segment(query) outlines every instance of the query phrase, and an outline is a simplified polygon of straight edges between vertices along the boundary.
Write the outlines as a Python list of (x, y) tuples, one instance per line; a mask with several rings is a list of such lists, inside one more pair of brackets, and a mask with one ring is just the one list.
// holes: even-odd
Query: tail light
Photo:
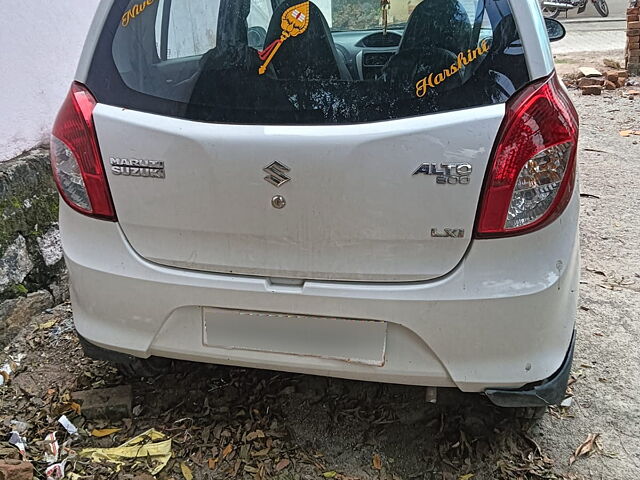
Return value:
[(576, 158), (579, 124), (577, 113), (555, 73), (551, 77), (530, 85), (508, 103), (506, 117), (497, 138), (492, 164), (485, 182), (476, 230), (476, 237), (481, 238), (522, 234), (537, 230), (549, 224), (563, 212), (572, 195), (575, 182)]
[(52, 131), (50, 150), (51, 163), (54, 176), (59, 192), (67, 204), (74, 209), (84, 214), (103, 219), (116, 221), (115, 213), (102, 163), (92, 116), (96, 101), (86, 87), (74, 82), (56, 118)]

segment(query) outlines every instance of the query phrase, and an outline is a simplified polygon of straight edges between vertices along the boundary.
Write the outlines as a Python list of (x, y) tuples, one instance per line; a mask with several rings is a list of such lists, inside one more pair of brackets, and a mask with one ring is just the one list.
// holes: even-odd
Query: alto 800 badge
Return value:
[(472, 170), (472, 165), (467, 163), (460, 163), (448, 164), (442, 163), (438, 165), (434, 163), (422, 163), (412, 175), (423, 175), (436, 176), (436, 184), (449, 185), (466, 185), (470, 183), (470, 181)]

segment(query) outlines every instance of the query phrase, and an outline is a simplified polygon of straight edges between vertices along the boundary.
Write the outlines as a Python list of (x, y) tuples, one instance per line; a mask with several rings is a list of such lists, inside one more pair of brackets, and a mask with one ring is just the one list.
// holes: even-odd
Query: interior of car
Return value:
[[(112, 51), (115, 66), (127, 87), (141, 93), (184, 105), (187, 118), (237, 123), (333, 123), (383, 120), (501, 101), (528, 79), (515, 24), (510, 13), (496, 0), (407, 0), (392, 0), (385, 15), (378, 0), (216, 0), (162, 0), (154, 3), (144, 14), (114, 32)], [(416, 84), (431, 75), (436, 75), (427, 92), (416, 92)], [(446, 94), (463, 86), (464, 96)]]

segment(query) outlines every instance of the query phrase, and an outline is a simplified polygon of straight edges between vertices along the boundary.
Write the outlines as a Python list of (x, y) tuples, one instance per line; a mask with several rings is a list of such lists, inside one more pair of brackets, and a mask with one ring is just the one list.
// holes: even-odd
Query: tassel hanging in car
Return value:
[(386, 35), (387, 31), (388, 23), (388, 14), (390, 7), (390, 0), (381, 0), (380, 5), (381, 5), (382, 23), (383, 31), (383, 35)]

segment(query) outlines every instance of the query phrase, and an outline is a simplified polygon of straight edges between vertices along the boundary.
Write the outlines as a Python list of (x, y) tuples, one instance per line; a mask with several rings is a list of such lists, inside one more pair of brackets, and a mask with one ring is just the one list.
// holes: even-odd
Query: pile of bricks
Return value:
[(627, 71), (628, 70), (631, 75), (640, 75), (640, 7), (637, 1), (632, 0), (631, 5), (637, 5), (627, 9), (627, 40), (625, 58)]
[(614, 90), (625, 86), (629, 75), (626, 70), (612, 70), (605, 73), (598, 77), (583, 77), (578, 81), (578, 85), (583, 95), (600, 95), (603, 89), (608, 90)]

